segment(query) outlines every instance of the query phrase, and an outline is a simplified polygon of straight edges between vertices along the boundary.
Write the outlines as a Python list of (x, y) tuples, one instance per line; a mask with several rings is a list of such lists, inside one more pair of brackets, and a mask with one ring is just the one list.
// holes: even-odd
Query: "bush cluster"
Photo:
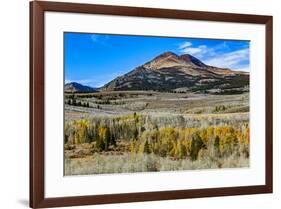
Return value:
[(78, 101), (74, 98), (72, 99), (70, 99), (66, 100), (66, 104), (75, 106), (90, 107), (89, 102), (84, 102)]
[(249, 155), (249, 128), (246, 126), (241, 129), (235, 129), (230, 126), (220, 126), (218, 127), (210, 127), (201, 129), (199, 128), (161, 128), (143, 132), (140, 137), (131, 142), (131, 151), (135, 153), (153, 153), (162, 157), (169, 156), (178, 159), (188, 158), (192, 160), (197, 160), (200, 155), (219, 158), (222, 157), (227, 157), (235, 153), (238, 154), (243, 154), (248, 157)]
[(77, 120), (65, 125), (65, 144), (93, 143), (97, 152), (106, 151), (110, 150), (110, 147), (118, 145), (116, 141), (122, 141), (129, 145), (129, 150), (133, 153), (139, 153), (154, 154), (163, 157), (170, 157), (174, 159), (183, 159), (188, 158), (194, 161), (201, 157), (213, 157), (220, 158), (229, 156), (235, 153), (239, 155), (242, 154), (247, 157), (249, 156), (249, 128), (247, 122), (235, 127), (230, 125), (211, 126), (203, 128), (193, 128), (181, 126), (175, 127), (158, 127), (156, 123), (151, 122), (149, 118), (135, 113), (136, 114), (116, 117), (105, 117), (95, 118), (91, 120), (81, 119), (83, 120)]

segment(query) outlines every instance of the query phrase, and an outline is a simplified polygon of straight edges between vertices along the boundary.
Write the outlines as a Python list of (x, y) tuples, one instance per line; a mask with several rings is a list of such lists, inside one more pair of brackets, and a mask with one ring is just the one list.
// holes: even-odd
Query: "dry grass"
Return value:
[(65, 175), (86, 175), (95, 174), (118, 173), (148, 172), (168, 171), (189, 170), (207, 169), (230, 168), (236, 168), (249, 167), (249, 159), (242, 156), (236, 157), (238, 156), (233, 155), (227, 158), (222, 159), (216, 161), (209, 158), (201, 158), (196, 161), (192, 161), (188, 159), (174, 160), (170, 158), (166, 157), (167, 158), (160, 157), (153, 154), (135, 154), (125, 153), (121, 155), (107, 155), (95, 153), (92, 157), (81, 158), (65, 159)]
[[(249, 151), (247, 147), (248, 156), (243, 154), (240, 150), (229, 155), (225, 156), (215, 157), (212, 153), (200, 152), (197, 160), (191, 160), (189, 155), (179, 158), (169, 156), (157, 155), (152, 151), (151, 154), (134, 152), (130, 151), (130, 142), (136, 138), (140, 141), (141, 135), (143, 143), (149, 138), (144, 133), (157, 130), (163, 128), (196, 128), (201, 130), (211, 127), (226, 126), (230, 126), (236, 129), (242, 130), (244, 126), (249, 124), (249, 94), (233, 95), (204, 95), (185, 93), (171, 93), (136, 91), (129, 92), (109, 92), (86, 94), (80, 94), (76, 101), (89, 102), (90, 107), (88, 108), (77, 106), (65, 105), (66, 142), (65, 151), (65, 175), (83, 175), (113, 173), (149, 172), (204, 169), (232, 168), (249, 167)], [(103, 150), (97, 150), (96, 144), (97, 139), (96, 135), (103, 135), (98, 132), (100, 127), (107, 127), (117, 140), (117, 146), (110, 145), (109, 149)], [(86, 124), (83, 130), (78, 123), (77, 128), (73, 124), (80, 120)], [(153, 135), (150, 140), (153, 141)]]
[[(219, 113), (224, 113), (247, 112), (249, 109), (249, 94), (247, 93), (239, 95), (206, 95), (202, 94), (180, 93), (150, 92), (142, 91), (133, 91), (129, 92), (107, 92), (87, 94), (79, 94), (77, 100), (83, 103), (89, 102), (90, 108), (81, 107), (77, 106), (65, 105), (65, 121), (72, 121), (73, 119), (86, 118), (99, 115), (101, 116), (116, 115), (114, 116), (121, 115), (131, 114), (137, 111), (139, 114), (167, 113), (172, 114), (200, 114), (213, 113), (216, 106), (223, 105), (227, 108)], [(99, 104), (107, 101), (109, 104)], [(67, 94), (66, 99), (67, 101)]]

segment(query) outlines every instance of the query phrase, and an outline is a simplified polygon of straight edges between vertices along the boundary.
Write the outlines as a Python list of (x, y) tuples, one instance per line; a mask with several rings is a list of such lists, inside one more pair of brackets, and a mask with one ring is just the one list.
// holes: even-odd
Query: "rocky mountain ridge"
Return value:
[(121, 76), (116, 78), (103, 86), (100, 90), (102, 91), (143, 90), (166, 91), (175, 91), (194, 92), (203, 93), (226, 94), (242, 93), (249, 90), (249, 72), (236, 71), (229, 69), (206, 65), (201, 61), (190, 54), (178, 55), (172, 52), (165, 52), (146, 63)]

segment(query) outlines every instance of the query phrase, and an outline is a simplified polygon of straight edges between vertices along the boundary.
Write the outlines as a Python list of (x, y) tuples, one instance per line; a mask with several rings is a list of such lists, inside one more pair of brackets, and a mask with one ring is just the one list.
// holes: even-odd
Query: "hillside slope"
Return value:
[(236, 71), (207, 65), (198, 59), (188, 54), (185, 54), (180, 56), (171, 52), (166, 52), (161, 54), (150, 61), (134, 69), (125, 75), (118, 77), (106, 84), (100, 89), (103, 91), (130, 90), (145, 90), (168, 91), (198, 92), (220, 94), (227, 94), (242, 93), (248, 91), (249, 81), (249, 74), (246, 72)]

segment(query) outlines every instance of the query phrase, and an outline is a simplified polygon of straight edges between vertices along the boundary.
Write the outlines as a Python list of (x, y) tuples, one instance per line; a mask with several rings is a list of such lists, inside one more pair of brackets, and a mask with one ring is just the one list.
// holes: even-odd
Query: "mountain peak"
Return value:
[(156, 70), (165, 67), (169, 67), (177, 65), (181, 62), (178, 55), (172, 52), (168, 51), (157, 56), (153, 59), (145, 64), (144, 65), (145, 68)]
[(159, 57), (163, 57), (174, 56), (178, 56), (176, 54), (170, 51), (167, 51), (163, 53), (158, 56)]
[(144, 67), (147, 68), (151, 69), (156, 70), (169, 67), (183, 66), (183, 65), (187, 66), (199, 68), (197, 67), (204, 68), (204, 69), (209, 66), (206, 65), (198, 59), (193, 56), (189, 54), (178, 55), (170, 51), (167, 51), (157, 56), (153, 59), (145, 64)]
[[(243, 88), (249, 84), (249, 76), (240, 72), (238, 73), (229, 69), (224, 69), (211, 66), (205, 64), (193, 56), (189, 54), (178, 55), (172, 52), (168, 51), (157, 56), (143, 65), (137, 67), (128, 73), (113, 80), (103, 86), (101, 90), (144, 90), (173, 91), (174, 89), (183, 88), (187, 89), (186, 91), (196, 92), (211, 89), (222, 89), (224, 88), (229, 89), (231, 85), (235, 83), (234, 87), (239, 90), (232, 89), (235, 91), (240, 92), (239, 88)], [(228, 77), (227, 83), (226, 85), (225, 77)], [(237, 85), (236, 80), (240, 80)], [(220, 84), (224, 83), (224, 85)]]
[(82, 85), (77, 82), (70, 82), (65, 84), (68, 85), (79, 86)]
[(153, 59), (152, 58), (151, 62), (157, 60), (165, 60), (171, 58), (178, 59), (178, 55), (170, 51), (167, 51), (157, 56)]
[(207, 67), (207, 65), (206, 65), (198, 59), (193, 56), (189, 54), (184, 54), (180, 56), (180, 60), (181, 59), (187, 63), (191, 63), (199, 67)]
[(69, 93), (80, 92), (95, 92), (96, 90), (94, 88), (87, 86), (81, 84), (76, 82), (69, 82), (71, 83), (67, 83), (66, 82), (64, 91)]

